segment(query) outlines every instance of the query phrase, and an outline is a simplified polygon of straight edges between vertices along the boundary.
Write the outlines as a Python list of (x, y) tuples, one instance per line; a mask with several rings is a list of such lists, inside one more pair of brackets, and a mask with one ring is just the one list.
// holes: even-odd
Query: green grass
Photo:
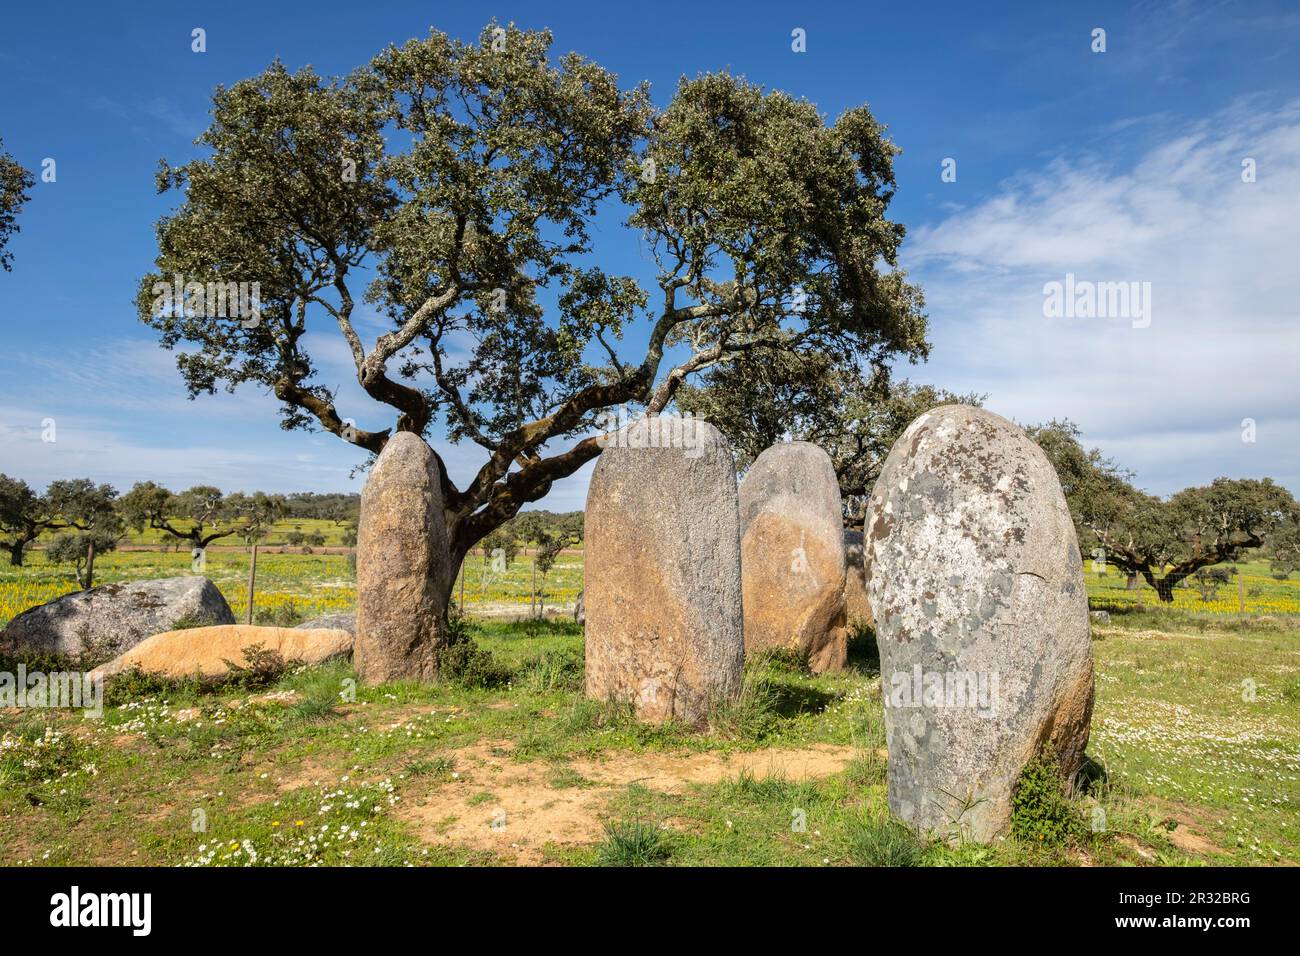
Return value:
[[(1060, 840), (1009, 839), (989, 846), (936, 844), (920, 839), (888, 816), (880, 684), (872, 655), (857, 647), (848, 673), (814, 677), (780, 656), (750, 662), (742, 703), (716, 713), (708, 730), (640, 724), (629, 711), (581, 696), (581, 632), (572, 624), (475, 623), (471, 634), (512, 676), (504, 687), (395, 684), (349, 692), (354, 676), (346, 663), (295, 669), (263, 689), (152, 683), (119, 685), (99, 721), (61, 712), (0, 712), (0, 852), (8, 863), (182, 865), (432, 864), (553, 862), (581, 865), (998, 865), (1300, 863), (1300, 703), (1295, 692), (1300, 632), (1276, 621), (1220, 628), (1194, 617), (1175, 630), (1166, 614), (1119, 616), (1096, 632), (1097, 702), (1090, 753), (1104, 770), (1052, 816), (1066, 835)], [(576, 807), (585, 823), (577, 837), (492, 832), (484, 821), (501, 807), (511, 822)], [(767, 753), (843, 753), (841, 769), (805, 776), (764, 768)], [(702, 761), (723, 769), (707, 778), (684, 772)]]
[[(1181, 591), (1175, 608), (1159, 607), (1148, 587), (1141, 606), (1115, 574), (1087, 577), (1092, 603), (1113, 611), (1110, 625), (1094, 625), (1097, 698), (1089, 753), (1097, 763), (1086, 788), (1061, 805), (1048, 799), (1053, 836), (954, 846), (923, 841), (889, 817), (878, 662), (868, 632), (853, 647), (845, 674), (813, 676), (786, 656), (749, 660), (741, 699), (713, 710), (707, 730), (637, 722), (630, 709), (584, 698), (582, 629), (569, 621), (470, 620), (478, 671), (493, 678), (360, 688), (346, 663), (294, 669), (264, 687), (218, 687), (127, 678), (111, 683), (103, 719), (46, 711), (0, 711), (0, 854), (7, 863), (177, 865), (409, 863), (424, 864), (565, 863), (579, 865), (855, 865), (1300, 864), (1300, 616), (1286, 610), (1298, 583), (1271, 580), (1263, 564), (1240, 567), (1266, 614), (1237, 614), (1235, 580), (1214, 603)], [(258, 612), (298, 616), (352, 609), (355, 591), (345, 555), (261, 554)], [(0, 568), (0, 617), (38, 592), (72, 590), (67, 569), (46, 565), (38, 552), (24, 569)], [(104, 555), (96, 566), (102, 582), (188, 572), (188, 554), (138, 551)], [(213, 551), (206, 570), (240, 612), (248, 556), (238, 551)], [(837, 755), (832, 769), (797, 776), (764, 763), (775, 753)], [(508, 596), (526, 608), (529, 564), (521, 557), (508, 575), (482, 589), (487, 600)], [(581, 554), (554, 573), (557, 591), (581, 585)], [(500, 807), (508, 821), (499, 834), (484, 822)], [(466, 593), (471, 613), (475, 577), (470, 559)]]

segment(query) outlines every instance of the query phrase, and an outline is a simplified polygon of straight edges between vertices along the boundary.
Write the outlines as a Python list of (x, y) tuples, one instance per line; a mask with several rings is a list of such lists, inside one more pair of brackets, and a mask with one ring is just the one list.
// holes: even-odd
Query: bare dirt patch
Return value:
[[(427, 843), (485, 850), (527, 866), (542, 863), (546, 845), (573, 846), (594, 843), (602, 837), (607, 804), (627, 786), (634, 783), (665, 793), (679, 792), (690, 785), (717, 783), (747, 772), (759, 779), (777, 775), (794, 780), (822, 778), (842, 771), (856, 753), (853, 747), (821, 745), (803, 749), (779, 749), (737, 754), (619, 754), (600, 760), (516, 763), (508, 757), (508, 742), (483, 742), (452, 752), (459, 778), (444, 782), (431, 781), (425, 793), (417, 792), (418, 780), (408, 780), (399, 816), (413, 824), (420, 839)], [(565, 786), (559, 773), (567, 767), (569, 783), (575, 772), (582, 781), (578, 786)]]

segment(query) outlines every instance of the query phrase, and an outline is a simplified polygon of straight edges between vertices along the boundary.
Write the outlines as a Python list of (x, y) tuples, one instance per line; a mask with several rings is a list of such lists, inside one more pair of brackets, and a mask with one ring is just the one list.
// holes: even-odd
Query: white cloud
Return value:
[[(1068, 416), (1082, 426), (1086, 437), (1139, 473), (1141, 484), (1163, 493), (1225, 474), (1273, 477), (1300, 492), (1300, 414), (1297, 361), (1300, 354), (1300, 101), (1265, 109), (1257, 99), (1242, 101), (1146, 151), (1124, 169), (1094, 155), (1062, 156), (1040, 169), (1010, 177), (993, 195), (913, 234), (905, 262), (926, 290), (935, 352), (924, 375), (950, 388), (990, 392), (990, 408), (1027, 423)], [(1150, 282), (1153, 308), (1150, 328), (1135, 328), (1128, 319), (1045, 319), (1043, 286), (1071, 273), (1081, 280)], [(1258, 442), (1244, 445), (1238, 424), (1247, 416), (1260, 422)], [(1257, 181), (1242, 182), (1242, 160), (1256, 161)]]

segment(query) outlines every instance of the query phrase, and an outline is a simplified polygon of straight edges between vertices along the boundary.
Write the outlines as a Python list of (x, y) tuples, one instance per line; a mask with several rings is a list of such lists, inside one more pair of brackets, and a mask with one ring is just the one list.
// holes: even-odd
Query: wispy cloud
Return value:
[[(1134, 163), (1119, 169), (1099, 155), (1064, 156), (1007, 180), (992, 196), (916, 233), (906, 261), (925, 286), (934, 324), (934, 356), (929, 375), (947, 386), (991, 392), (993, 408), (1027, 422), (1068, 415), (1093, 439), (1121, 458), (1156, 490), (1168, 491), (1227, 473), (1273, 476), (1300, 491), (1300, 417), (1296, 369), (1300, 347), (1300, 126), (1300, 101), (1266, 108), (1256, 99), (1243, 101), (1145, 150)], [(1147, 329), (1123, 319), (1048, 319), (1043, 314), (1043, 286), (1070, 273), (1084, 280), (1150, 282), (1153, 320)], [(1240, 421), (1248, 416), (1258, 422), (1258, 442), (1242, 443)], [(1245, 159), (1256, 163), (1256, 182), (1242, 182)]]

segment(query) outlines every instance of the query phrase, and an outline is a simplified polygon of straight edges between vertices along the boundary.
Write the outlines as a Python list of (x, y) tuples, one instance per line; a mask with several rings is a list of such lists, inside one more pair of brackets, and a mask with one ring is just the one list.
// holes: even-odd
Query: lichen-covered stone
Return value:
[(611, 439), (594, 470), (587, 497), (583, 602), (586, 618), (586, 693), (593, 698), (631, 701), (642, 719), (653, 722), (677, 719), (697, 726), (705, 722), (713, 703), (734, 698), (740, 692), (744, 659), (739, 526), (734, 461), (726, 440), (710, 425), (702, 421), (661, 418), (636, 421)]
[(857, 624), (873, 627), (874, 621), (866, 589), (865, 551), (862, 531), (846, 529), (844, 535), (844, 543), (847, 568), (845, 586), (845, 602), (846, 616), (850, 625)]
[(440, 653), (445, 643), (443, 621), (450, 584), (449, 556), (439, 471), (435, 455), (419, 435), (401, 431), (390, 438), (372, 468), (361, 497), (357, 550), (357, 604), (354, 666), (364, 682), (372, 684), (404, 679), (431, 680), (437, 676)]
[(107, 584), (61, 597), (27, 610), (15, 617), (0, 635), (0, 647), (16, 653), (53, 653), (102, 661), (130, 649), (152, 635), (175, 628), (179, 624), (232, 624), (236, 621), (227, 602), (213, 582), (204, 576), (187, 575), (169, 578)]
[(741, 548), (746, 654), (777, 648), (789, 649), (805, 659), (816, 673), (845, 666), (847, 635), (844, 594), (846, 572), (841, 497), (833, 464), (827, 453), (815, 444), (801, 441), (776, 444), (759, 454), (739, 488), (742, 543)]
[(986, 841), (1007, 832), (1013, 790), (1023, 766), (1050, 743), (1069, 786), (1083, 763), (1094, 697), (1087, 600), (1074, 528), (1056, 474), (1041, 450), (1014, 424), (979, 408), (955, 405), (929, 411), (910, 425), (891, 450), (869, 502), (866, 530), (868, 587), (880, 648), (887, 742), (889, 804), (896, 815), (925, 831)]

